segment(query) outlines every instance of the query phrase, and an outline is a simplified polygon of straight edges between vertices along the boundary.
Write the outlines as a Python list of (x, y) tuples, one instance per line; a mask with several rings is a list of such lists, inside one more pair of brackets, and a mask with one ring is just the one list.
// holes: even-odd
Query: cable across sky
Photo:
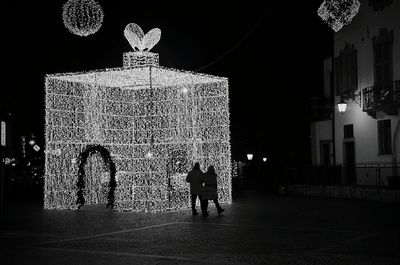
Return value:
[(262, 16), (260, 18), (246, 34), (243, 38), (238, 41), (234, 46), (218, 57), (214, 60), (202, 67), (195, 70), (193, 71), (197, 72), (202, 70), (216, 63), (226, 56), (238, 47), (239, 47), (244, 40), (248, 38), (251, 34), (260, 24), (269, 12), (274, 4), (276, 2), (274, 1), (266, 10)]

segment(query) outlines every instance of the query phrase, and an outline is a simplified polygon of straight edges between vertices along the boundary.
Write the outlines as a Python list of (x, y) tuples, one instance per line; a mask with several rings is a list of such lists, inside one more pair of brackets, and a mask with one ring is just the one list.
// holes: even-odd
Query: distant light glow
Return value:
[(94, 0), (68, 0), (63, 6), (63, 13), (62, 11), (63, 22), (66, 28), (72, 33), (79, 36), (88, 36), (97, 32), (101, 28), (104, 16), (103, 10), (99, 4)]
[(26, 136), (21, 136), (22, 153), (22, 157), (25, 158), (26, 156)]
[(320, 6), (317, 11), (319, 16), (321, 17), (323, 21), (329, 25), (336, 33), (344, 26), (350, 24), (351, 20), (355, 17), (358, 12), (359, 8), (361, 4), (358, 0), (325, 0)]
[(247, 154), (247, 158), (250, 162), (253, 158), (253, 154)]
[[(186, 175), (195, 162), (199, 162), (204, 169), (213, 164), (219, 176), (218, 188), (219, 200), (223, 202), (231, 202), (231, 162), (229, 120), (228, 79), (219, 77), (157, 66), (148, 66), (115, 68), (88, 72), (46, 75), (46, 102), (45, 133), (46, 145), (44, 205), (46, 209), (76, 209), (76, 188), (79, 154), (89, 145), (99, 144), (109, 150), (116, 167), (116, 182), (114, 209), (136, 211), (164, 211), (170, 209), (184, 209), (190, 207), (189, 187), (185, 180)], [(99, 156), (93, 154), (89, 158), (85, 168), (86, 174), (84, 196), (87, 204), (106, 202), (108, 170)]]
[(267, 162), (267, 158), (265, 156), (263, 159), (263, 162)]

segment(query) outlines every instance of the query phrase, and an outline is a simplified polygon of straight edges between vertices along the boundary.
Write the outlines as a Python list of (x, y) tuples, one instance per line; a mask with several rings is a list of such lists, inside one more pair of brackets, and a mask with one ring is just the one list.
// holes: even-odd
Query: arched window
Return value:
[(340, 51), (340, 55), (335, 58), (335, 83), (336, 95), (340, 95), (355, 91), (358, 89), (358, 85), (357, 51), (353, 45), (346, 43), (344, 48)]
[(373, 37), (372, 41), (373, 45), (374, 69), (374, 80), (375, 86), (391, 85), (393, 78), (393, 47), (394, 31), (390, 31), (386, 28), (381, 28), (378, 36)]

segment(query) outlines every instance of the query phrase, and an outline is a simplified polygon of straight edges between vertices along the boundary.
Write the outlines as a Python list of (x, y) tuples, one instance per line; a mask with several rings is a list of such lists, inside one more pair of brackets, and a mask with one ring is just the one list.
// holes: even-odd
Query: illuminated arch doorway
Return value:
[(93, 157), (95, 154), (100, 155), (103, 163), (107, 168), (109, 172), (109, 176), (108, 189), (109, 187), (107, 198), (107, 208), (113, 208), (114, 204), (114, 193), (116, 185), (115, 174), (116, 176), (116, 169), (115, 164), (112, 159), (109, 151), (104, 147), (100, 145), (89, 145), (84, 151), (80, 153), (79, 158), (79, 163), (78, 176), (77, 187), (78, 187), (76, 204), (78, 205), (78, 209), (85, 204), (84, 192), (86, 184), (85, 180), (86, 178), (86, 172), (85, 167), (87, 163), (89, 158)]

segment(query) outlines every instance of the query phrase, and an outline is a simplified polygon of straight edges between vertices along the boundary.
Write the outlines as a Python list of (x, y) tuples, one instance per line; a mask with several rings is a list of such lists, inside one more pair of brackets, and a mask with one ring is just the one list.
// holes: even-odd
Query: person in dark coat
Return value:
[(221, 214), (224, 210), (220, 205), (218, 201), (217, 184), (217, 180), (218, 176), (215, 171), (214, 166), (209, 166), (206, 173), (204, 175), (203, 179), (203, 183), (204, 183), (202, 196), (203, 200), (202, 208), (203, 216), (207, 216), (208, 214), (207, 210), (208, 206), (208, 200), (212, 200), (214, 203), (217, 209), (218, 214)]
[(202, 204), (202, 186), (203, 174), (204, 174), (200, 169), (200, 163), (196, 162), (192, 170), (188, 172), (188, 174), (186, 178), (186, 182), (190, 183), (191, 204), (192, 210), (192, 214), (194, 215), (198, 215), (198, 213), (196, 209), (196, 202), (197, 196), (199, 199), (201, 204), (201, 208), (203, 209)]

